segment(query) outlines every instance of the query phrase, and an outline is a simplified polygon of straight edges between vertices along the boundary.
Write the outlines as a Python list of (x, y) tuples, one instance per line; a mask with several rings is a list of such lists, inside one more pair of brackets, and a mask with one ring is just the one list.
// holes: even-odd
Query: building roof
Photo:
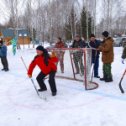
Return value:
[[(8, 29), (4, 29), (2, 32), (3, 36), (6, 37), (13, 37), (11, 38), (15, 37), (15, 34), (14, 29), (10, 28)], [(18, 36), (25, 36), (23, 37), (27, 36), (30, 36), (30, 34), (28, 30), (26, 29), (18, 29)]]
[(15, 35), (14, 34), (14, 30), (10, 29), (5, 29), (2, 31), (3, 37), (14, 37)]

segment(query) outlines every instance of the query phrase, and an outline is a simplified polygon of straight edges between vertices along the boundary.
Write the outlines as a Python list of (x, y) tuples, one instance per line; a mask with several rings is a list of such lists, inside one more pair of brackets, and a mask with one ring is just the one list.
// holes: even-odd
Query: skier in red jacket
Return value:
[(44, 82), (44, 78), (48, 75), (49, 75), (49, 82), (52, 93), (52, 96), (56, 96), (57, 92), (55, 80), (55, 76), (57, 69), (57, 65), (56, 65), (58, 61), (57, 57), (53, 55), (53, 57), (52, 57), (49, 55), (47, 50), (42, 46), (38, 46), (36, 49), (37, 55), (31, 63), (28, 70), (28, 75), (31, 79), (33, 71), (36, 65), (40, 68), (41, 72), (39, 74), (36, 79), (37, 79), (38, 85), (39, 83), (40, 89), (38, 90), (39, 92), (46, 91), (47, 91), (47, 88)]

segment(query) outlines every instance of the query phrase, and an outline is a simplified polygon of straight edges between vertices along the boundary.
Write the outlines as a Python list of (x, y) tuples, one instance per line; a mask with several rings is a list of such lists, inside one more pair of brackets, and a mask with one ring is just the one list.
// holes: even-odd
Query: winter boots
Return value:
[(106, 77), (105, 82), (113, 82), (112, 76), (111, 78), (107, 78)]
[(100, 76), (94, 76), (94, 78), (100, 78)]
[(111, 77), (103, 76), (105, 77), (99, 79), (102, 81), (109, 82), (113, 82), (112, 75)]
[(8, 68), (4, 69), (3, 67), (2, 71), (8, 72), (10, 70)]
[(42, 92), (47, 91), (47, 89), (38, 89), (38, 92)]
[(56, 96), (58, 94), (56, 92), (52, 92), (52, 96)]
[(101, 81), (110, 82), (114, 81), (113, 80), (112, 77), (111, 68), (111, 64), (103, 64), (103, 76), (104, 74), (103, 78), (100, 78)]

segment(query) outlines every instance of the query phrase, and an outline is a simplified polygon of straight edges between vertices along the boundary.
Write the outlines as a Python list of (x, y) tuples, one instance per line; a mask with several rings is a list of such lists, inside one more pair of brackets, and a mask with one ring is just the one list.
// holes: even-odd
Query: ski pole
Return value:
[(119, 88), (121, 91), (121, 93), (125, 93), (123, 87), (122, 86), (122, 82), (126, 73), (126, 70), (125, 70), (119, 83)]
[[(30, 79), (36, 92), (39, 97), (40, 97), (40, 96), (36, 87), (33, 79), (31, 77)], [(28, 69), (25, 62), (24, 61), (23, 57), (21, 56), (22, 63), (23, 63), (26, 69), (27, 72)]]

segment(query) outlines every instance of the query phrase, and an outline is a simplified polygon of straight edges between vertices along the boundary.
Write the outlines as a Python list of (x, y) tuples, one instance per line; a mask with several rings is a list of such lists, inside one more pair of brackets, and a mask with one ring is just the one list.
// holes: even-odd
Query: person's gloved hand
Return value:
[(122, 64), (125, 64), (125, 60), (123, 58), (122, 60)]
[(28, 77), (31, 78), (33, 78), (31, 77), (33, 76), (28, 74)]
[(51, 55), (51, 59), (52, 58), (56, 57), (56, 53), (53, 51)]
[(102, 51), (102, 46), (99, 46), (97, 49), (97, 50)]

